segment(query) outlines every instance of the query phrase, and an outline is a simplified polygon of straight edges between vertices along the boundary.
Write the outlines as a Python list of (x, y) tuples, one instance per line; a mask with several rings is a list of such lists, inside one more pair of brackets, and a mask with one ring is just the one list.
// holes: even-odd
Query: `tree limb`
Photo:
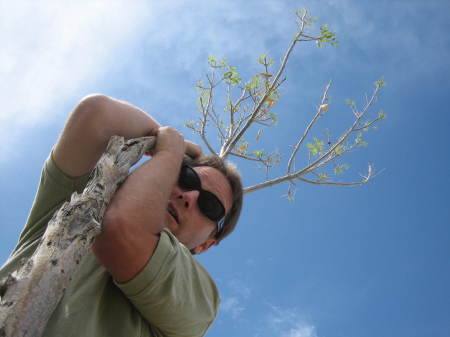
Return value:
[(279, 69), (269, 88), (266, 91), (266, 92), (260, 100), (251, 115), (251, 118), (247, 122), (242, 128), (237, 135), (232, 138), (229, 142), (225, 143), (222, 147), (218, 157), (226, 158), (228, 155), (236, 145), (239, 140), (251, 125), (265, 101), (276, 85), (285, 68), (290, 55), (298, 41), (298, 39), (303, 33), (305, 24), (306, 10), (301, 19), (301, 24), (300, 31), (296, 35), (288, 49), (283, 59)]
[(295, 157), (301, 145), (307, 136), (312, 127), (321, 115), (322, 111), (321, 106), (322, 108), (322, 106), (326, 100), (328, 91), (331, 85), (331, 81), (330, 81), (325, 88), (324, 92), (323, 93), (321, 101), (317, 109), (317, 111), (310, 123), (305, 130), (304, 134), (303, 135), (300, 139), (295, 146), (293, 151), (289, 159), (287, 167), (287, 174), (289, 174), (291, 170)]
[[(301, 175), (309, 173), (302, 170), (293, 174), (289, 174), (270, 180), (248, 187), (244, 188), (244, 194), (250, 193), (261, 189), (276, 185), (283, 182), (291, 181), (297, 179), (305, 182), (318, 184), (339, 185), (345, 186), (344, 183), (337, 183), (329, 182), (317, 183), (306, 179), (301, 177)], [(373, 166), (369, 165), (368, 174), (363, 181), (354, 183), (348, 183), (351, 185), (355, 185), (362, 184), (367, 182), (375, 176), (372, 173), (372, 167)]]
[(129, 168), (141, 158), (143, 154), (151, 149), (155, 142), (155, 137), (146, 137), (124, 141), (123, 137), (112, 136), (105, 153), (100, 159), (92, 174), (82, 194), (73, 193), (69, 202), (64, 203), (49, 222), (41, 242), (32, 256), (17, 270), (3, 280), (0, 308), (0, 336), (17, 337), (40, 337), (48, 321), (77, 269), (82, 258), (90, 249), (96, 235), (101, 232), (101, 225), (104, 213), (110, 200), (117, 188), (127, 178)]

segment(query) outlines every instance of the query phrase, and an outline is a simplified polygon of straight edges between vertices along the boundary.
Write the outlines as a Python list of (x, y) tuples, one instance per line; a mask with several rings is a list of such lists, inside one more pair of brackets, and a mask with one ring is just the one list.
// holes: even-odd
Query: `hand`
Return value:
[(152, 152), (151, 150), (151, 155), (155, 154), (162, 151), (165, 151), (182, 158), (187, 149), (186, 143), (183, 136), (175, 129), (171, 127), (165, 126), (159, 128), (157, 132), (156, 145)]
[[(184, 140), (185, 150), (185, 154), (194, 159), (199, 157), (203, 154), (202, 151), (201, 147), (197, 144), (193, 142), (186, 140)], [(161, 150), (158, 146), (159, 144), (161, 147), (161, 142), (164, 142), (164, 140), (158, 141), (158, 137), (157, 139), (157, 143), (155, 147), (152, 151), (147, 152), (144, 154), (152, 156), (153, 155), (157, 152)], [(176, 130), (170, 127), (163, 127), (163, 128), (172, 130), (173, 131), (168, 131), (166, 132), (170, 132), (175, 131), (178, 135), (182, 136)], [(154, 135), (158, 136), (160, 127)], [(164, 143), (162, 146), (165, 147)], [(162, 131), (165, 132), (167, 131)]]
[(186, 146), (185, 150), (185, 154), (194, 159), (199, 157), (202, 155), (202, 151), (201, 147), (197, 144), (190, 141), (185, 140), (185, 144)]

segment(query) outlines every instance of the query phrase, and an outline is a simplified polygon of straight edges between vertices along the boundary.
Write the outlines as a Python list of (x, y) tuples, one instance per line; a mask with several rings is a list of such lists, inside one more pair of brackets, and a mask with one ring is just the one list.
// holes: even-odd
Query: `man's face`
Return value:
[[(186, 191), (176, 185), (173, 190), (169, 202), (169, 207), (171, 211), (176, 213), (176, 219), (167, 211), (167, 226), (176, 237), (181, 242), (189, 249), (197, 253), (204, 251), (214, 244), (216, 240), (210, 237), (211, 233), (216, 229), (216, 223), (202, 214), (197, 203), (200, 192), (196, 190)], [(227, 179), (220, 171), (214, 168), (206, 166), (193, 167), (200, 178), (202, 189), (213, 193), (222, 203), (225, 208), (225, 213), (228, 214), (232, 205), (232, 191)]]

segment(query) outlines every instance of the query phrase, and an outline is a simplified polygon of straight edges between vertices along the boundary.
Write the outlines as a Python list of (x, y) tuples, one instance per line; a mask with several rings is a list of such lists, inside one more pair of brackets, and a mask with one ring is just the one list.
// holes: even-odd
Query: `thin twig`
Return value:
[[(305, 178), (300, 179), (300, 175), (304, 174), (303, 170), (297, 172), (293, 174), (290, 174), (260, 183), (259, 184), (244, 188), (244, 192), (245, 194), (249, 193), (265, 188), (284, 182), (288, 181), (290, 182), (295, 179), (301, 180)], [(366, 182), (372, 178), (373, 178), (372, 171), (372, 167), (370, 164), (368, 170), (368, 174), (365, 178)]]
[(317, 111), (315, 115), (309, 124), (305, 131), (303, 135), (297, 143), (294, 148), (288, 162), (287, 169), (287, 174), (289, 174), (291, 170), (293, 163), (295, 157), (301, 145), (307, 136), (310, 131), (312, 127), (321, 115), (322, 112), (321, 107), (324, 103), (326, 99), (327, 95), (327, 93), (331, 85), (331, 81), (330, 81), (325, 88), (324, 92), (323, 93), (321, 101), (317, 109)]
[[(333, 154), (334, 150), (345, 141), (348, 137), (354, 130), (362, 118), (364, 117), (368, 110), (374, 103), (378, 94), (380, 88), (381, 87), (377, 85), (374, 91), (370, 100), (366, 105), (363, 111), (359, 115), (360, 117), (356, 119), (352, 125), (336, 144), (333, 145), (330, 149), (317, 159), (314, 162), (310, 163), (304, 168), (294, 173), (285, 175), (244, 189), (244, 193), (248, 193), (283, 182), (292, 180), (297, 179), (301, 176), (310, 172), (325, 164), (322, 162), (326, 157), (325, 163), (331, 160), (335, 157)], [(372, 177), (372, 169), (369, 164), (369, 173), (368, 178)]]
[(339, 141), (333, 145), (330, 149), (313, 162), (308, 164), (308, 166), (298, 172), (305, 172), (310, 171), (310, 169), (318, 164), (325, 158), (331, 155), (336, 148), (343, 143), (354, 130), (359, 123), (362, 118), (364, 117), (368, 110), (374, 103), (378, 94), (380, 86), (377, 85), (375, 88), (371, 98), (364, 108), (364, 110), (359, 114), (359, 118), (356, 119), (352, 125), (343, 136), (341, 136)]
[(349, 183), (337, 182), (318, 181), (314, 181), (299, 177), (297, 179), (307, 183), (319, 185), (327, 185), (346, 186), (352, 186), (364, 184), (366, 183), (372, 178), (371, 173), (368, 176), (364, 177), (364, 179), (360, 181), (356, 182)]
[(274, 78), (271, 85), (259, 102), (253, 111), (250, 119), (242, 128), (236, 136), (225, 145), (224, 150), (220, 152), (219, 156), (224, 159), (234, 147), (249, 127), (250, 127), (269, 94), (271, 94), (285, 68), (290, 55), (295, 46), (298, 41), (298, 38), (303, 34), (305, 23), (304, 19), (306, 15), (306, 11), (301, 19), (302, 24), (299, 32), (291, 43), (282, 61), (280, 68)]
[(229, 155), (235, 156), (243, 159), (253, 161), (260, 162), (266, 165), (267, 167), (266, 163), (269, 161), (259, 158), (252, 157), (241, 154), (234, 152), (230, 152)]
[(382, 119), (383, 118), (378, 117), (377, 118), (373, 120), (373, 121), (369, 123), (364, 125), (364, 126), (359, 128), (355, 128), (354, 132), (355, 131), (358, 131), (363, 130), (370, 127), (372, 125), (376, 122)]

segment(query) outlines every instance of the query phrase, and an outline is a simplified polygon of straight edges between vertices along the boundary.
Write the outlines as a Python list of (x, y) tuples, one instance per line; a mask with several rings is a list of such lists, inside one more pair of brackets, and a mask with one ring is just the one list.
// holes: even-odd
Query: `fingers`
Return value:
[(203, 154), (202, 153), (201, 147), (197, 144), (187, 140), (185, 140), (185, 154), (194, 159), (199, 157)]
[(184, 139), (184, 137), (175, 129), (171, 127), (165, 126), (159, 128), (157, 134), (157, 140), (155, 148), (150, 152), (145, 154), (149, 155), (153, 155), (160, 151), (167, 151), (184, 155), (185, 154), (194, 159), (200, 157), (202, 153), (201, 147), (197, 144), (193, 142)]
[(152, 152), (157, 153), (163, 151), (169, 152), (173, 154), (181, 157), (184, 155), (186, 146), (185, 144), (184, 137), (175, 129), (171, 127), (166, 126), (158, 128), (155, 150)]

